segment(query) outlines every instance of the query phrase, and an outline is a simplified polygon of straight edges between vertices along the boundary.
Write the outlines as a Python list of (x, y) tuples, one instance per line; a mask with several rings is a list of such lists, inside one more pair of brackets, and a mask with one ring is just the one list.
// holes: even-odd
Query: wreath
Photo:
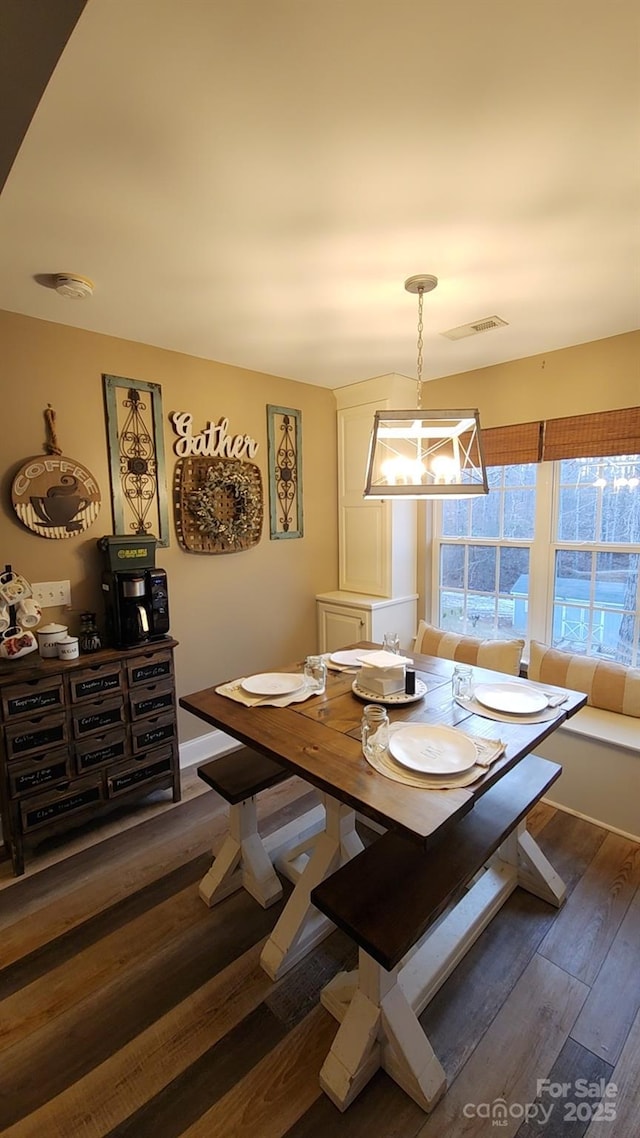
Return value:
[(187, 495), (186, 506), (195, 519), (198, 530), (209, 538), (234, 546), (240, 545), (252, 537), (256, 526), (262, 521), (262, 500), (260, 484), (256, 485), (254, 469), (251, 464), (226, 460), (207, 466), (203, 484)]

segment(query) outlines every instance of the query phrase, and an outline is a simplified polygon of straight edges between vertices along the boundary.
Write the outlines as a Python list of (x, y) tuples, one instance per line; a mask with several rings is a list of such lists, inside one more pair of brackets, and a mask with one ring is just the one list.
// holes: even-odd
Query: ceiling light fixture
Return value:
[(435, 276), (421, 274), (407, 278), (404, 289), (418, 296), (417, 378), (417, 410), (375, 411), (369, 453), (364, 497), (374, 499), (403, 497), (412, 499), (439, 498), (464, 498), (488, 493), (488, 481), (481, 448), (479, 414), (477, 410), (422, 410), (423, 324), (423, 295), (436, 288), (438, 281)]
[(94, 288), (93, 282), (89, 279), (75, 274), (62, 273), (56, 274), (55, 281), (55, 287), (57, 292), (64, 297), (71, 299), (84, 299), (92, 296)]

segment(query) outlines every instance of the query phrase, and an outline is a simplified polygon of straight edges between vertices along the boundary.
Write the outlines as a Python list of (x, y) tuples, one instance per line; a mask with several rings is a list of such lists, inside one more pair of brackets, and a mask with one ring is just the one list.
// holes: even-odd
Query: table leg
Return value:
[(329, 795), (323, 796), (326, 815), (325, 829), (315, 840), (311, 854), (278, 921), (266, 943), (260, 958), (262, 967), (274, 981), (282, 976), (333, 930), (333, 924), (315, 909), (310, 900), (310, 893), (317, 884), (362, 850), (363, 845), (355, 829), (355, 812)]

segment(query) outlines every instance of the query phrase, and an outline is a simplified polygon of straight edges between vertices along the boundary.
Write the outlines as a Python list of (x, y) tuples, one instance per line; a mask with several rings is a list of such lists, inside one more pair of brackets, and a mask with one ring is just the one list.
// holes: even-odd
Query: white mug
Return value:
[(25, 598), (19, 602), (17, 609), (17, 623), (24, 628), (33, 628), (38, 624), (41, 618), (41, 610), (33, 598)]
[(10, 624), (10, 616), (8, 606), (2, 604), (0, 607), (0, 633), (4, 632), (9, 628)]

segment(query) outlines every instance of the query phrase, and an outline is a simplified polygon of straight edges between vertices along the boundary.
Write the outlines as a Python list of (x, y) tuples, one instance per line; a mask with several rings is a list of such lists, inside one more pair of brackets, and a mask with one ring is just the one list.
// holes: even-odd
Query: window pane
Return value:
[(498, 492), (490, 493), (472, 500), (471, 507), (471, 536), (477, 537), (500, 538), (500, 508), (501, 496)]
[(470, 501), (459, 499), (444, 501), (442, 505), (442, 536), (469, 536)]
[(443, 588), (464, 588), (464, 583), (465, 546), (443, 545), (441, 551), (441, 584)]
[(558, 537), (560, 541), (585, 541), (594, 542), (596, 535), (596, 512), (598, 491), (594, 486), (572, 487), (561, 488), (559, 498)]
[(535, 491), (526, 489), (505, 491), (503, 536), (507, 538), (515, 538), (532, 540), (534, 535), (535, 511)]
[(443, 591), (440, 595), (440, 601), (439, 626), (446, 631), (460, 632), (463, 627), (464, 613), (464, 606), (465, 602), (463, 593), (452, 593)]
[(536, 464), (514, 464), (503, 468), (504, 472), (504, 482), (506, 487), (521, 486), (529, 486), (534, 487), (536, 479)]
[(480, 591), (494, 591), (496, 582), (496, 547), (489, 546), (470, 545), (468, 561), (468, 588)]

